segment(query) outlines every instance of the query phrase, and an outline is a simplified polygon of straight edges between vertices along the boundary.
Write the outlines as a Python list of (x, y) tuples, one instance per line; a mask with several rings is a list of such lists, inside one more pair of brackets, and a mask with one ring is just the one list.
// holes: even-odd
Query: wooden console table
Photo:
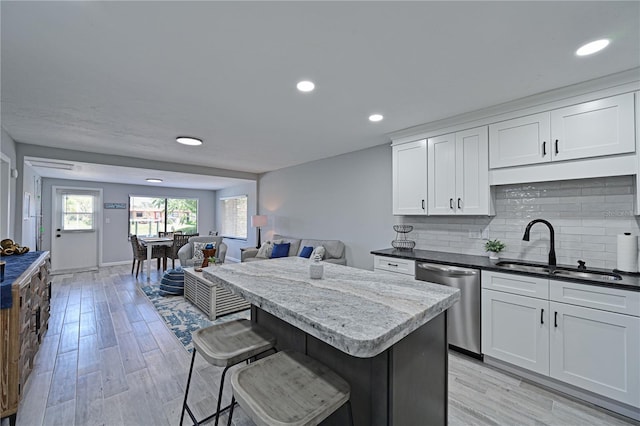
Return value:
[[(18, 405), (28, 377), (33, 368), (34, 358), (48, 328), (48, 321), (50, 313), (51, 283), (49, 276), (50, 264), (49, 252), (45, 251), (35, 258), (31, 264), (14, 280), (10, 287), (12, 295), (12, 307), (0, 310), (0, 352), (2, 362), (0, 366), (0, 382), (2, 386), (2, 391), (0, 395), (0, 413), (2, 418), (9, 416), (11, 426), (15, 425)], [(6, 257), (2, 259), (7, 261), (7, 268), (12, 260)]]
[[(216, 285), (204, 278), (202, 272), (195, 271), (194, 268), (184, 268), (185, 273), (184, 282), (184, 297), (208, 315), (210, 320), (214, 320), (219, 316), (247, 309), (251, 306), (246, 300), (239, 296), (234, 294), (218, 285)], [(216, 268), (215, 265), (210, 268)]]

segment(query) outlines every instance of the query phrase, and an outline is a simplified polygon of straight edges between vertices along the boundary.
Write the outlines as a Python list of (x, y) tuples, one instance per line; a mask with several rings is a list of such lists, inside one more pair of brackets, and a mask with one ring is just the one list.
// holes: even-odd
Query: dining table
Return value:
[(146, 247), (147, 253), (147, 281), (150, 281), (151, 263), (152, 255), (152, 251), (154, 246), (165, 246), (169, 247), (173, 245), (173, 237), (139, 237), (139, 241)]

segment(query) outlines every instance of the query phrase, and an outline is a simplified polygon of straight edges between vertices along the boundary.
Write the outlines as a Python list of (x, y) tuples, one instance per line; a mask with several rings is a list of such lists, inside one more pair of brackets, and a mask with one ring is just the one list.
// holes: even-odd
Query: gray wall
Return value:
[[(6, 131), (1, 127), (0, 134), (0, 151), (8, 157), (11, 161), (11, 168), (16, 169), (16, 143)], [(16, 240), (15, 226), (16, 198), (16, 179), (10, 179), (10, 196), (9, 209), (10, 207), (9, 216), (9, 235), (4, 236), (0, 236), (0, 239), (9, 238)], [(4, 221), (5, 216), (8, 212), (0, 212)]]
[[(240, 248), (256, 245), (257, 234), (255, 228), (251, 228), (250, 223), (250, 219), (252, 215), (256, 214), (257, 208), (256, 202), (257, 186), (256, 182), (247, 183), (247, 184), (216, 191), (216, 208), (220, 209), (221, 204), (219, 201), (221, 197), (225, 197), (241, 195), (248, 195), (248, 201), (247, 209), (248, 219), (247, 239), (225, 239), (224, 241), (228, 247), (225, 262), (239, 262), (241, 257), (240, 252)], [(219, 210), (216, 210), (216, 218), (220, 219), (221, 217)], [(216, 230), (220, 231), (221, 226), (218, 220)]]
[[(59, 186), (93, 188), (103, 188), (103, 202), (128, 203), (128, 195), (147, 196), (190, 197), (199, 199), (198, 212), (198, 229), (201, 235), (205, 235), (211, 230), (215, 230), (215, 192), (211, 191), (156, 187), (93, 182), (42, 178), (43, 222), (44, 229), (43, 240), (43, 250), (50, 250), (52, 229), (51, 224), (52, 186)], [(103, 236), (102, 257), (101, 264), (107, 264), (125, 262), (130, 262), (132, 258), (131, 244), (128, 240), (128, 210), (116, 209), (103, 210), (103, 219), (102, 228)], [(108, 218), (110, 223), (106, 223)]]
[(341, 240), (346, 244), (347, 265), (365, 269), (373, 269), (373, 258), (369, 251), (388, 247), (395, 234), (392, 228), (394, 221), (391, 203), (392, 198), (391, 151), (390, 144), (372, 148), (267, 173), (259, 177), (259, 213), (269, 216), (269, 224), (263, 231), (263, 240), (270, 238), (274, 233), (298, 237)]

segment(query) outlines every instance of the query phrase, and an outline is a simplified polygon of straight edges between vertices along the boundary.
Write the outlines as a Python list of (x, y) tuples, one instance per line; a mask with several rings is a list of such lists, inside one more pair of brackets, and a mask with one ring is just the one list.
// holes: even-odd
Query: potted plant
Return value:
[(505, 249), (506, 245), (498, 239), (493, 240), (488, 240), (485, 244), (485, 251), (490, 252), (489, 259), (492, 260), (499, 260), (499, 253)]

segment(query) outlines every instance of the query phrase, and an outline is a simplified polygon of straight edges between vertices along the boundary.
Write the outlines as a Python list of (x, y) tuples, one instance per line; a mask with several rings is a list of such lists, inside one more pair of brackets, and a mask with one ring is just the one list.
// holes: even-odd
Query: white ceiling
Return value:
[[(1, 68), (2, 127), (18, 142), (77, 150), (259, 173), (387, 143), (390, 132), (640, 66), (640, 2), (482, 2), (87, 2), (0, 2), (2, 47)], [(604, 37), (612, 39), (609, 49), (590, 57), (578, 58), (573, 53), (582, 43)], [(202, 147), (184, 147), (174, 142), (177, 135), (192, 135), (205, 139)], [(297, 81), (308, 78), (316, 82), (316, 91), (305, 95), (294, 89)], [(381, 123), (371, 123), (366, 118), (375, 111), (386, 116)]]

